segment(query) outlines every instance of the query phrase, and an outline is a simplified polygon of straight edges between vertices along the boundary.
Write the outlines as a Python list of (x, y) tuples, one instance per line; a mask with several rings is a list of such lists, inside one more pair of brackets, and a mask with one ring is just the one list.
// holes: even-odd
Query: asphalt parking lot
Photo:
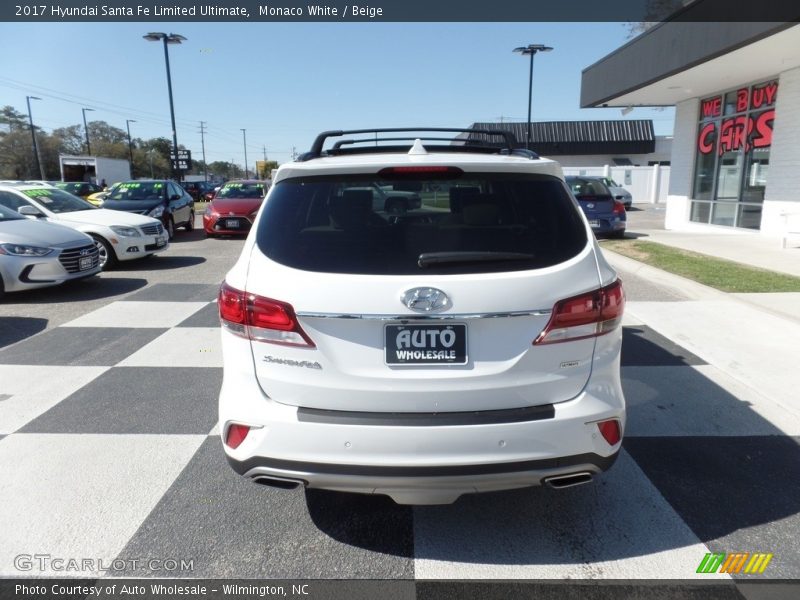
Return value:
[[(539, 488), (464, 497), (449, 507), (396, 506), (389, 499), (307, 490), (282, 491), (258, 486), (235, 475), (223, 458), (216, 421), (216, 403), (222, 375), (215, 297), (217, 286), (243, 246), (240, 239), (207, 239), (197, 232), (180, 232), (166, 253), (72, 285), (7, 296), (0, 313), (0, 577), (112, 575), (142, 577), (385, 579), (631, 579), (720, 580), (737, 597), (733, 584), (755, 576), (696, 573), (707, 552), (762, 552), (775, 554), (763, 578), (800, 579), (800, 445), (800, 416), (774, 397), (734, 377), (679, 335), (665, 335), (658, 315), (681, 316), (692, 300), (678, 290), (623, 271), (629, 302), (624, 331), (622, 373), (629, 413), (624, 448), (615, 466), (591, 485), (561, 490)], [(21, 570), (16, 556), (35, 553), (61, 557), (89, 557), (125, 567), (111, 572), (91, 568), (68, 574), (53, 568)], [(152, 558), (191, 561), (191, 567), (165, 572), (138, 561)], [(629, 231), (659, 218), (654, 206), (632, 211)]]

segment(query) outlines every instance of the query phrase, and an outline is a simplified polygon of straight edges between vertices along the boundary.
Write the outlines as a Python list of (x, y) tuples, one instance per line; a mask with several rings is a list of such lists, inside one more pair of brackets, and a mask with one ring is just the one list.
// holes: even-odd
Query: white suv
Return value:
[[(462, 494), (546, 484), (561, 488), (586, 482), (612, 465), (620, 448), (626, 414), (620, 379), (621, 320), (625, 300), (621, 283), (602, 255), (586, 220), (564, 181), (559, 164), (518, 149), (509, 134), (472, 130), (432, 129), (463, 134), (447, 144), (416, 129), (383, 129), (320, 133), (309, 153), (280, 168), (238, 260), (222, 284), (219, 298), (225, 373), (219, 403), (222, 444), (230, 465), (242, 475), (269, 486), (317, 488), (388, 495), (401, 504), (451, 503)], [(398, 213), (375, 212), (369, 187), (375, 184), (419, 193), (422, 207)], [(323, 150), (327, 138), (369, 132), (363, 143)], [(398, 143), (398, 134), (412, 132), (407, 143)]]

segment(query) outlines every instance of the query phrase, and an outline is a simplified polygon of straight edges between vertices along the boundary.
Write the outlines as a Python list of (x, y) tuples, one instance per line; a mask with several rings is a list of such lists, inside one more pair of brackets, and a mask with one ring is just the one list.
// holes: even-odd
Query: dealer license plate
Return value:
[(157, 247), (162, 247), (167, 244), (166, 243), (166, 238), (162, 236), (160, 236), (155, 238), (155, 243)]
[(597, 220), (589, 220), (589, 223), (591, 227), (600, 227), (600, 222)]
[(80, 271), (91, 269), (93, 265), (93, 257), (89, 256), (87, 257), (80, 257), (78, 266)]
[(240, 223), (238, 219), (226, 219), (226, 228), (233, 229), (239, 228), (240, 227)]
[(387, 365), (463, 365), (467, 363), (467, 333), (465, 324), (421, 324), (417, 325), (385, 325), (385, 361)]

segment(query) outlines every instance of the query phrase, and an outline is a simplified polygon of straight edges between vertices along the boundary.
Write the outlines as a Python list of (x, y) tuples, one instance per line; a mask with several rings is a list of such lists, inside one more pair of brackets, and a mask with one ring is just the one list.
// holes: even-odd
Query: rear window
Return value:
[(566, 180), (572, 191), (576, 197), (589, 196), (608, 196), (610, 193), (603, 183), (598, 180), (588, 179), (572, 178), (568, 177)]
[(254, 199), (263, 198), (265, 194), (264, 184), (260, 183), (228, 183), (223, 186), (217, 194), (217, 198), (226, 199)]
[(287, 179), (274, 186), (266, 203), (257, 234), (257, 245), (268, 258), (289, 267), (315, 272), (369, 274), (439, 274), (492, 272), (537, 269), (561, 263), (577, 255), (587, 244), (586, 232), (578, 211), (565, 186), (559, 179), (550, 176), (466, 173), (453, 179), (419, 179), (385, 180), (376, 176), (331, 176)]

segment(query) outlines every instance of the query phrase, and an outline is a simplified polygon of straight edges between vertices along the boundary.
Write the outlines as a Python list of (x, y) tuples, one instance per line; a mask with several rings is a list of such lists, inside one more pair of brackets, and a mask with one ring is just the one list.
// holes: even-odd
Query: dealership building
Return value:
[(795, 23), (713, 22), (692, 22), (683, 10), (684, 21), (665, 21), (655, 26), (583, 71), (581, 91), (582, 108), (599, 107), (675, 106), (675, 111), (666, 217), (666, 228), (682, 230), (727, 231), (757, 230), (771, 235), (784, 233), (788, 220), (800, 214), (800, 25)]

